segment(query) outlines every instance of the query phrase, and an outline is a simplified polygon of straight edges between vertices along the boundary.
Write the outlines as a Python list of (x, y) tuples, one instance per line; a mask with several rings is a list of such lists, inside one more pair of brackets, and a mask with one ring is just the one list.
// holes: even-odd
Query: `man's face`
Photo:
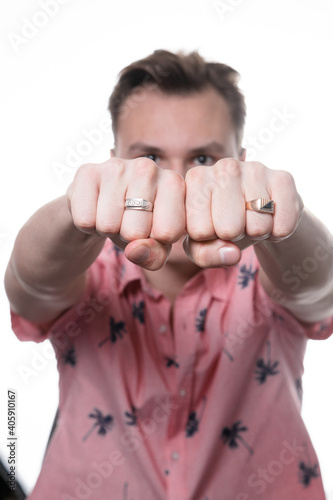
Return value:
[[(215, 164), (219, 159), (227, 157), (239, 158), (235, 129), (225, 100), (213, 88), (209, 87), (203, 91), (185, 96), (173, 95), (168, 95), (157, 90), (149, 91), (141, 102), (135, 102), (136, 106), (119, 119), (114, 153), (117, 157), (125, 159), (132, 159), (145, 156), (151, 158), (161, 168), (174, 170), (184, 177), (190, 168), (201, 165), (209, 167)], [(180, 241), (174, 245), (169, 259), (184, 260), (185, 256)]]

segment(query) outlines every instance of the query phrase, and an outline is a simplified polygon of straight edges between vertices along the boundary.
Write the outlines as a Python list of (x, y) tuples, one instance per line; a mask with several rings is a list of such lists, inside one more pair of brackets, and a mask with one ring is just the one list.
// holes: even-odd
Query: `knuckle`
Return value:
[(197, 243), (193, 245), (192, 250), (192, 257), (194, 261), (199, 267), (204, 268), (208, 267), (209, 266), (209, 262), (207, 256), (206, 245), (198, 243)]
[(95, 164), (91, 163), (87, 163), (80, 166), (77, 171), (75, 177), (87, 177), (85, 176), (91, 177), (95, 175), (97, 167), (99, 167)]
[(84, 163), (86, 164), (82, 164), (78, 169), (77, 173), (81, 172), (89, 172), (95, 168), (96, 166), (96, 164), (90, 163)]
[(156, 179), (158, 167), (154, 161), (148, 158), (138, 158), (134, 160), (134, 168), (136, 173), (141, 176), (151, 181)]
[(145, 231), (146, 230), (141, 230), (137, 228), (133, 229), (132, 228), (122, 227), (119, 234), (120, 234), (121, 239), (122, 239), (127, 242), (133, 241), (141, 239), (145, 239), (149, 237), (149, 232)]
[(287, 238), (293, 233), (293, 229), (289, 228), (288, 230), (286, 227), (279, 227), (274, 229), (272, 233), (272, 236), (279, 239), (283, 239)]
[(103, 164), (103, 168), (108, 171), (112, 168), (113, 172), (116, 172), (123, 173), (125, 169), (125, 165), (126, 165), (125, 161), (119, 158), (115, 157), (113, 157)]
[(294, 187), (295, 183), (294, 178), (291, 173), (288, 172), (283, 170), (278, 170), (274, 172), (276, 184), (280, 187)]
[(252, 181), (257, 182), (262, 181), (268, 169), (262, 163), (258, 162), (248, 162), (246, 167), (246, 171)]
[(151, 237), (164, 244), (173, 243), (174, 243), (180, 239), (183, 233), (183, 231), (176, 228), (169, 227), (171, 228), (163, 228), (163, 230), (155, 229), (152, 232), (150, 236)]
[(227, 241), (229, 241), (233, 240), (237, 238), (242, 234), (244, 233), (244, 227), (240, 228), (236, 227), (232, 228), (222, 227), (220, 227), (215, 229), (217, 235), (219, 239)]
[(95, 231), (95, 219), (94, 214), (84, 213), (80, 213), (73, 216), (73, 222), (76, 227), (82, 231), (86, 231), (90, 232)]
[(187, 231), (191, 239), (197, 242), (210, 240), (216, 236), (214, 229), (211, 227), (201, 227), (194, 223), (194, 224), (189, 225), (188, 223)]
[(225, 158), (218, 160), (214, 167), (213, 167), (219, 177), (221, 175), (225, 176), (229, 176), (240, 177), (241, 175), (241, 165), (239, 161), (233, 158)]
[(286, 212), (281, 212), (279, 216), (278, 220), (275, 222), (272, 233), (274, 237), (281, 238), (286, 238), (291, 235), (294, 231), (297, 225), (297, 215), (296, 213), (291, 216)]
[(250, 238), (257, 239), (263, 238), (264, 236), (266, 237), (270, 234), (270, 230), (269, 229), (265, 229), (258, 225), (254, 226), (252, 226), (246, 230), (247, 234)]
[(189, 169), (186, 174), (185, 179), (186, 182), (193, 182), (197, 183), (198, 182), (202, 182), (204, 175), (204, 169), (208, 168), (206, 167), (196, 166)]
[(117, 235), (119, 231), (119, 227), (118, 225), (111, 222), (102, 221), (98, 221), (96, 224), (96, 231), (101, 234), (111, 236)]

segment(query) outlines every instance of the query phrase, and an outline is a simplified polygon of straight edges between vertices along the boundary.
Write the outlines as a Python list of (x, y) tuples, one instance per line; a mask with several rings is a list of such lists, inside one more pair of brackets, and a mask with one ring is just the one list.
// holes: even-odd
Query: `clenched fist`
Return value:
[[(173, 244), (185, 234), (184, 247), (187, 254), (199, 267), (213, 267), (236, 264), (240, 259), (241, 249), (268, 238), (275, 241), (287, 238), (295, 231), (302, 212), (303, 205), (291, 175), (283, 171), (274, 171), (257, 162), (245, 162), (230, 158), (220, 160), (212, 166), (196, 166), (183, 173), (184, 177), (172, 170), (158, 167), (154, 161), (144, 157), (128, 160), (113, 157), (104, 163), (83, 165), (78, 171), (67, 192), (69, 207), (75, 226), (82, 231), (106, 236), (124, 249), (127, 258), (147, 269), (156, 270), (163, 266)], [(274, 199), (275, 204), (275, 215), (246, 211), (245, 202), (258, 198)], [(126, 198), (141, 198), (153, 202), (153, 211), (126, 210), (124, 206)]]
[[(69, 187), (67, 193), (70, 209), (75, 226), (82, 231), (91, 233), (96, 232), (103, 236), (107, 236), (119, 246), (125, 249), (126, 256), (131, 260), (149, 269), (158, 269), (163, 265), (171, 249), (171, 245), (181, 238), (185, 231), (185, 181), (181, 175), (171, 170), (161, 169), (151, 160), (147, 158), (139, 158), (131, 160), (125, 160), (117, 158), (112, 158), (104, 163), (96, 165), (91, 164), (83, 165), (78, 171), (73, 182)], [(125, 198), (142, 198), (153, 202), (153, 211), (124, 210)]]

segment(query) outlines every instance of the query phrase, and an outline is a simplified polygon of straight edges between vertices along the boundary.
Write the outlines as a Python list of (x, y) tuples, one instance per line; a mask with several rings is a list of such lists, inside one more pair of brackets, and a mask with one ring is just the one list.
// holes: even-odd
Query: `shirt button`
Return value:
[(177, 461), (179, 458), (179, 453), (175, 451), (174, 451), (171, 456), (172, 460)]
[(181, 389), (179, 392), (179, 393), (181, 397), (185, 397), (187, 392), (185, 389)]
[(167, 329), (166, 325), (165, 324), (161, 324), (159, 328), (159, 332), (161, 333), (165, 333)]

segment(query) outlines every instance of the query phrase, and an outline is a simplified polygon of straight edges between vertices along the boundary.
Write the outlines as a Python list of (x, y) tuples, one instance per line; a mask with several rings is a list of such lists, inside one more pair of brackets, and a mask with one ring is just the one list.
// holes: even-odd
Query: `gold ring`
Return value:
[(258, 198), (253, 200), (249, 201), (246, 202), (246, 210), (254, 211), (260, 213), (267, 213), (274, 214), (275, 210), (274, 201), (269, 199)]

